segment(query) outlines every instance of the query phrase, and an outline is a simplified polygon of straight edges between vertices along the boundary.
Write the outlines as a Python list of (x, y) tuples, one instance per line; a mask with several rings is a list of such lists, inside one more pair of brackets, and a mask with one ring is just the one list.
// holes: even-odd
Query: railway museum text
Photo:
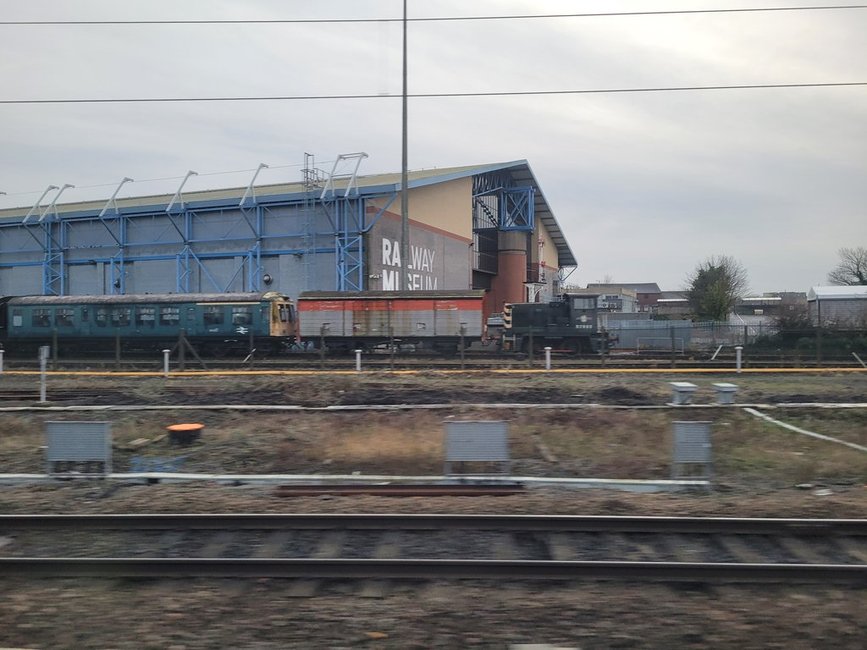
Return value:
[[(433, 275), (434, 269), (435, 249), (416, 246), (410, 246), (410, 260), (405, 274), (406, 290), (433, 290), (438, 288), (438, 278)], [(401, 290), (400, 281), (402, 264), (399, 241), (382, 238), (382, 290)]]

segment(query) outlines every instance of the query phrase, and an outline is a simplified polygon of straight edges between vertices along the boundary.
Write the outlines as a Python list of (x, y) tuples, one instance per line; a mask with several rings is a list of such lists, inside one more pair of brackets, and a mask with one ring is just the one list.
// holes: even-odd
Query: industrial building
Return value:
[[(67, 204), (57, 200), (63, 190), (51, 185), (35, 205), (0, 211), (0, 295), (81, 295), (86, 294), (280, 292), (295, 298), (305, 290), (376, 290), (487, 289), (486, 312), (499, 312), (503, 303), (546, 300), (557, 293), (562, 270), (577, 266), (575, 258), (526, 160), (408, 172), (410, 260), (401, 260), (401, 173), (368, 175), (357, 173), (365, 153), (340, 155), (330, 174), (305, 165), (300, 182), (257, 186), (255, 173), (248, 186), (206, 191), (184, 191), (190, 171), (174, 194), (117, 198), (128, 179), (124, 179), (109, 199)], [(351, 173), (335, 173), (348, 167)]]
[(867, 323), (867, 286), (854, 285), (856, 286), (813, 286), (807, 294), (808, 312), (812, 323), (821, 327), (852, 327), (863, 328)]

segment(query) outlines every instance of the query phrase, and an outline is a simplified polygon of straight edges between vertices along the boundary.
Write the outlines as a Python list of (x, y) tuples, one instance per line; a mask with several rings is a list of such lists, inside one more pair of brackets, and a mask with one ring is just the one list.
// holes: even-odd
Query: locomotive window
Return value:
[(97, 308), (95, 314), (95, 321), (98, 327), (104, 327), (107, 325), (108, 317), (108, 308)]
[(290, 322), (294, 321), (294, 317), (293, 308), (291, 304), (285, 303), (279, 303), (279, 318), (281, 322)]
[(203, 314), (203, 321), (205, 326), (214, 325), (220, 325), (224, 323), (224, 316), (223, 309), (219, 306), (205, 306)]
[(596, 298), (573, 298), (573, 309), (592, 309), (596, 307)]
[(55, 316), (55, 322), (58, 327), (73, 327), (73, 322), (74, 310), (70, 308), (57, 308)]
[(131, 308), (112, 308), (111, 315), (112, 326), (117, 327), (126, 327), (130, 325), (131, 319)]
[(232, 307), (232, 324), (238, 326), (248, 325), (252, 324), (252, 311), (250, 307)]
[(32, 310), (32, 327), (51, 327), (51, 309), (38, 308)]
[(137, 327), (144, 327), (153, 328), (155, 324), (156, 308), (152, 307), (136, 307), (135, 312), (135, 322)]
[(161, 307), (160, 312), (160, 325), (177, 326), (180, 319), (179, 308), (175, 307)]

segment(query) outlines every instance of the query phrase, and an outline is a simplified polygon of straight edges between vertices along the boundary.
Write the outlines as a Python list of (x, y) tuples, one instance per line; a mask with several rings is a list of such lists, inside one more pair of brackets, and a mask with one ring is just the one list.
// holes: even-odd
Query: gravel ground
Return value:
[(288, 648), (506, 648), (515, 643), (548, 643), (566, 647), (595, 648), (862, 648), (867, 629), (863, 614), (867, 605), (867, 593), (863, 589), (747, 587), (690, 588), (654, 585), (531, 583), (508, 585), (471, 582), (465, 583), (389, 584), (380, 598), (364, 597), (363, 587), (336, 583), (321, 585), (317, 598), (295, 598), (296, 584), (285, 580), (210, 581), (124, 581), (65, 580), (21, 581), (5, 581), (0, 600), (0, 635), (5, 646), (35, 648)]
[[(505, 648), (514, 643), (542, 643), (581, 648), (862, 648), (867, 634), (867, 590), (771, 586), (695, 588), (647, 584), (454, 582), (374, 585), (328, 582), (316, 585), (316, 597), (298, 597), (306, 585), (290, 580), (14, 580), (5, 580), (0, 595), (0, 646), (24, 648), (175, 648)], [(92, 481), (0, 486), (0, 513), (173, 512), (411, 512), (832, 517), (867, 518), (864, 470), (855, 451), (818, 457), (828, 447), (766, 428), (749, 429), (745, 417), (722, 427), (723, 478), (711, 494), (637, 494), (592, 490), (532, 489), (518, 496), (474, 498), (278, 497), (270, 486), (230, 486), (206, 483), (142, 485)], [(664, 378), (504, 379), (504, 391), (493, 388), (490, 379), (416, 378), (307, 379), (242, 382), (238, 379), (200, 382), (190, 399), (200, 399), (202, 387), (213, 390), (212, 403), (228, 395), (259, 403), (380, 403), (498, 401), (524, 396), (547, 401), (594, 401), (623, 404), (663, 404), (668, 394)], [(362, 461), (366, 471), (413, 467), (406, 455), (410, 439), (393, 436), (389, 457), (363, 455), (376, 438), (351, 439), (355, 428), (331, 435), (313, 419), (265, 420), (247, 413), (208, 423), (209, 441), (191, 449), (193, 462), (240, 471), (262, 471), (263, 457), (269, 468), (351, 470)], [(544, 471), (548, 462), (537, 447), (540, 440), (557, 455), (560, 470), (576, 476), (589, 470), (608, 476), (665, 476), (668, 447), (653, 431), (669, 430), (665, 419), (646, 432), (651, 416), (590, 419), (557, 413), (528, 441), (516, 440), (524, 467)], [(745, 401), (864, 401), (865, 376), (736, 379)], [(42, 416), (1, 414), (0, 467), (39, 467)], [(831, 418), (829, 413), (806, 423), (824, 433), (865, 445), (865, 417), (852, 415)], [(168, 411), (146, 423), (121, 414), (115, 422), (116, 439), (126, 444), (141, 436), (154, 439), (175, 416)], [(156, 382), (134, 386), (136, 400), (173, 404)], [(134, 454), (178, 454), (154, 443), (144, 450), (116, 450), (118, 463)], [(409, 413), (395, 428), (412, 431), (435, 422)], [(418, 447), (419, 452), (436, 459), (439, 448)], [(516, 422), (529, 427), (532, 415)]]

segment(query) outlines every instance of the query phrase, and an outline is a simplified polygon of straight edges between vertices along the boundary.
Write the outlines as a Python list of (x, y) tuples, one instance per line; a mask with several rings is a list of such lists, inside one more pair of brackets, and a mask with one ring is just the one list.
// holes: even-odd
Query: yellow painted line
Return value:
[[(355, 371), (354, 369), (346, 370), (221, 370), (171, 371), (168, 377), (251, 376), (288, 376), (359, 375), (372, 376), (386, 374), (390, 375), (517, 374), (700, 374), (738, 374), (735, 369), (686, 368), (682, 369), (660, 368), (637, 369), (597, 368), (556, 369), (547, 370), (543, 368), (505, 369), (425, 369), (393, 370), (383, 369)], [(742, 369), (741, 374), (806, 374), (867, 373), (867, 368), (846, 368), (756, 368)], [(46, 376), (119, 377), (166, 377), (162, 371), (73, 371), (46, 371)], [(37, 370), (4, 370), (3, 375), (37, 376), (41, 373)]]

